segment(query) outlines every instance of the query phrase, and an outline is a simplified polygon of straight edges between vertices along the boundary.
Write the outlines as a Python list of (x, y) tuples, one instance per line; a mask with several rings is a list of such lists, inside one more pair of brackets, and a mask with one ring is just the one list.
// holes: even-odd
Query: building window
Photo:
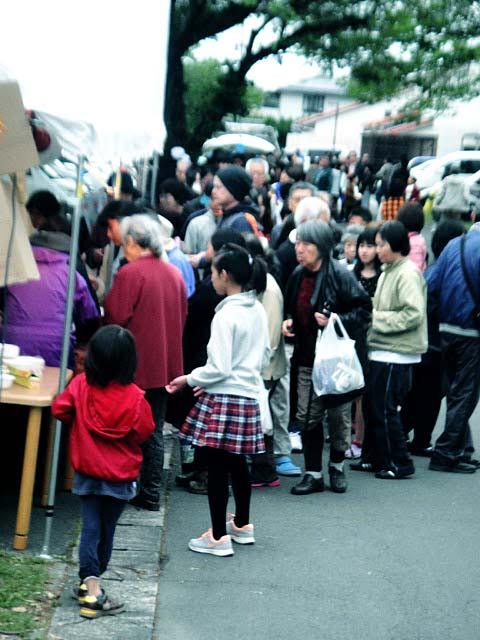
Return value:
[(265, 93), (263, 105), (266, 107), (277, 108), (279, 107), (280, 99), (280, 92), (269, 92)]
[(303, 113), (307, 115), (322, 112), (324, 107), (324, 96), (319, 94), (303, 94)]

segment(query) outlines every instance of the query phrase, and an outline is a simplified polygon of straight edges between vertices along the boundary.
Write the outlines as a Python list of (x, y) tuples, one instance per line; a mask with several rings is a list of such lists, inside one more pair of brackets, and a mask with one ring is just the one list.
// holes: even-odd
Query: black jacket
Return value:
[[(372, 303), (370, 297), (360, 285), (352, 273), (337, 261), (332, 258), (324, 261), (317, 275), (314, 291), (311, 301), (314, 311), (321, 312), (326, 304), (330, 307), (330, 311), (339, 315), (350, 337), (355, 340), (364, 338), (371, 318)], [(285, 294), (285, 313), (287, 318), (292, 318), (295, 326), (295, 313), (296, 301), (302, 277), (305, 270), (303, 266), (297, 266), (290, 277)]]
[[(350, 338), (354, 340), (357, 353), (363, 368), (367, 361), (366, 333), (371, 319), (372, 304), (371, 299), (358, 282), (352, 273), (334, 259), (330, 258), (323, 262), (322, 266), (317, 275), (314, 290), (311, 301), (313, 308), (312, 315), (311, 334), (302, 338), (309, 343), (308, 348), (312, 355), (312, 366), (315, 349), (318, 327), (313, 313), (322, 311), (327, 304), (332, 313), (338, 314)], [(285, 317), (293, 320), (293, 333), (296, 333), (296, 302), (302, 277), (305, 271), (304, 267), (298, 266), (291, 275), (287, 287), (284, 300)], [(361, 389), (350, 394), (326, 396), (325, 401), (326, 406), (337, 406), (352, 399), (361, 394)], [(298, 366), (296, 353), (300, 336), (296, 335), (294, 353), (292, 359), (292, 371), (291, 388), (296, 390), (296, 381)]]

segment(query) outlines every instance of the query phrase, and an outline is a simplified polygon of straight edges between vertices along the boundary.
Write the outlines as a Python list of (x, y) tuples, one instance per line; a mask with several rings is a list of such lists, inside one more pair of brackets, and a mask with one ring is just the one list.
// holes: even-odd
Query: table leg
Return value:
[(32, 407), (29, 411), (22, 475), (17, 513), (16, 529), (13, 544), (13, 548), (17, 550), (25, 550), (28, 544), (28, 536), (30, 525), (33, 493), (41, 423), (42, 409), (38, 407)]
[(51, 465), (53, 454), (55, 427), (55, 419), (52, 415), (48, 428), (48, 433), (46, 455), (42, 489), (41, 506), (44, 507), (48, 504), (48, 498), (50, 479)]

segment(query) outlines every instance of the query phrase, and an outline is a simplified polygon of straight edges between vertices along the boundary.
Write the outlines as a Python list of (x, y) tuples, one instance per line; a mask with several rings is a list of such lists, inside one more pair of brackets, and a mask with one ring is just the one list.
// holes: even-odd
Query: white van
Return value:
[(447, 175), (454, 169), (458, 169), (459, 174), (470, 175), (480, 170), (480, 150), (476, 151), (459, 151), (450, 153), (438, 158), (427, 161), (414, 167), (410, 170), (410, 174), (416, 178), (416, 184), (420, 191), (420, 197), (423, 199), (427, 197), (432, 189)]

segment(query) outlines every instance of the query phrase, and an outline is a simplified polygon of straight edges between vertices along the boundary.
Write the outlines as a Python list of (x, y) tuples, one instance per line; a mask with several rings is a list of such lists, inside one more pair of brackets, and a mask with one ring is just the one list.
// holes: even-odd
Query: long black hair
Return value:
[(114, 381), (122, 385), (127, 385), (133, 382), (137, 366), (137, 355), (134, 337), (130, 331), (117, 325), (112, 324), (99, 329), (90, 340), (85, 361), (85, 372), (88, 383), (92, 385), (104, 388)]
[(274, 251), (270, 248), (266, 249), (259, 238), (252, 233), (244, 235), (247, 250), (253, 257), (257, 256), (264, 260), (267, 269), (267, 273), (271, 274), (280, 286), (281, 281), (280, 272), (280, 264)]
[(253, 256), (245, 249), (233, 243), (227, 243), (222, 248), (215, 256), (212, 263), (215, 268), (219, 271), (225, 270), (234, 282), (242, 287), (243, 290), (253, 290), (258, 294), (263, 293), (266, 288), (266, 284), (267, 268), (264, 260), (257, 256)]
[[(361, 244), (364, 243), (371, 245), (375, 247), (375, 238), (378, 231), (378, 227), (368, 227), (357, 237), (356, 259), (355, 263), (354, 270), (355, 275), (359, 278), (364, 267), (363, 263), (359, 260), (359, 249)], [(378, 274), (380, 271), (381, 263), (376, 252), (373, 264), (375, 270)]]

